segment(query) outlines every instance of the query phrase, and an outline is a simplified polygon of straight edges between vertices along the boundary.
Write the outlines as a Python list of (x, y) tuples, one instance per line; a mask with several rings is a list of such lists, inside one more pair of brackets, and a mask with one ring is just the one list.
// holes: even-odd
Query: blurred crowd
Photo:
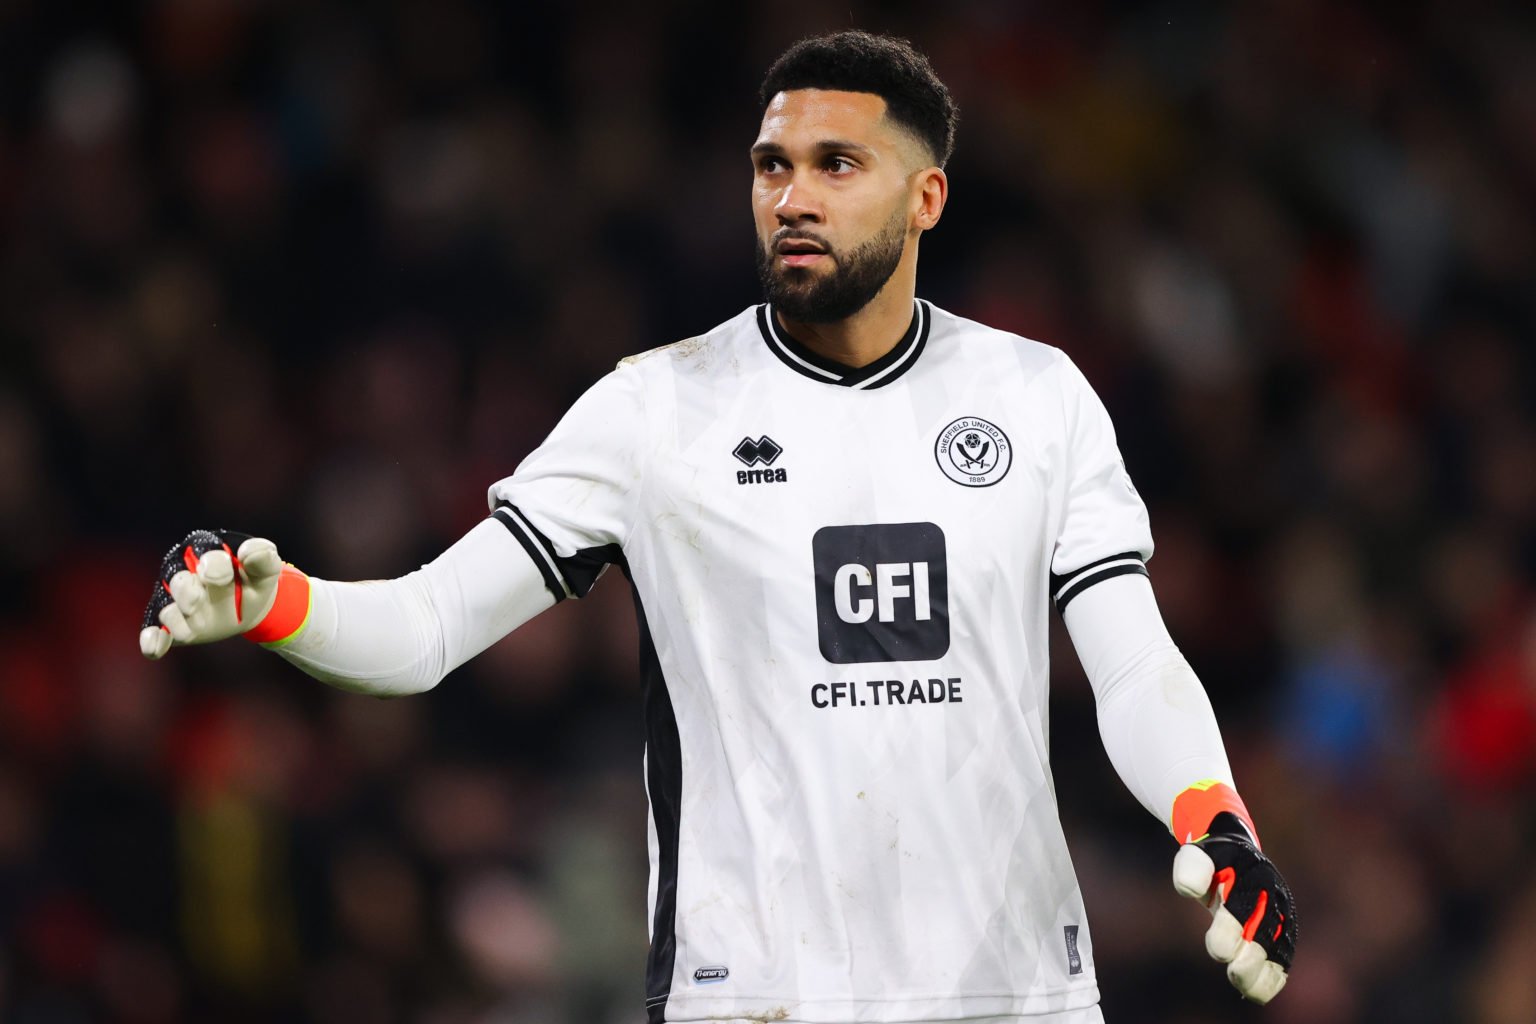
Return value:
[[(571, 400), (621, 356), (695, 334), (756, 301), (747, 195), (757, 80), (775, 54), (800, 34), (851, 25), (907, 35), (928, 51), (963, 110), (945, 222), (923, 242), (920, 294), (955, 312), (1066, 348), (1106, 399), (1159, 541), (1151, 572), (1170, 629), (1211, 692), (1244, 796), (1300, 904), (1300, 951), (1288, 990), (1261, 1015), (1272, 1024), (1530, 1024), (1536, 1020), (1536, 369), (1536, 18), (1529, 6), (1467, 0), (1364, 4), (1308, 0), (901, 4), (540, 4), (458, 0), (159, 0), (142, 3), (0, 0), (0, 1021), (28, 1024), (300, 1021), (309, 1024), (631, 1024), (643, 1020), (645, 820), (634, 618), (622, 579), (545, 614), (423, 696), (389, 702), (334, 692), (237, 641), (143, 662), (135, 632), (161, 552), (191, 527), (226, 527), (272, 536), (289, 559), (326, 578), (394, 577), (427, 560), (485, 515), (484, 490), (538, 443)], [(1203, 955), (1203, 910), (1175, 898), (1167, 877), (1174, 843), (1122, 789), (1098, 744), (1092, 699), (1063, 633), (1055, 642), (1054, 760), (1063, 815), (1088, 904), (1110, 1024), (1199, 1024), (1256, 1019)]]

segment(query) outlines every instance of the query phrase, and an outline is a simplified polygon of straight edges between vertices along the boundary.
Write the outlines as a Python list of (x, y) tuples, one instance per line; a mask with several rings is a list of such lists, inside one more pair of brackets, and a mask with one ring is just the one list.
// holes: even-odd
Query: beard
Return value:
[(772, 243), (759, 242), (756, 247), (756, 266), (764, 295), (778, 313), (788, 320), (804, 323), (823, 324), (844, 320), (863, 309), (883, 288), (898, 266), (903, 252), (906, 233), (904, 211), (899, 208), (880, 232), (844, 255), (810, 232), (793, 232), (788, 237), (811, 237), (826, 247), (826, 256), (835, 264), (831, 273), (820, 276), (810, 268), (778, 267)]

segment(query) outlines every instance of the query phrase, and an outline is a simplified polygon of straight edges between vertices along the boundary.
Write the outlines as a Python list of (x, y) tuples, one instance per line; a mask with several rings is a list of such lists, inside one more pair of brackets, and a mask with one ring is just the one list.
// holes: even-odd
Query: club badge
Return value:
[(935, 456), (940, 469), (952, 480), (967, 487), (986, 487), (997, 483), (1006, 475), (1011, 465), (1012, 447), (1007, 435), (993, 423), (976, 417), (962, 417), (951, 422), (940, 434), (935, 445)]

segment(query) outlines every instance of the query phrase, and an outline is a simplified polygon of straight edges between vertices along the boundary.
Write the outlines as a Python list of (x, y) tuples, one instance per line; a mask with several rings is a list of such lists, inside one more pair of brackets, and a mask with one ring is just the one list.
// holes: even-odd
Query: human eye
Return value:
[(831, 155), (826, 159), (825, 166), (828, 171), (835, 175), (844, 175), (857, 169), (858, 165), (851, 158), (841, 155)]
[(771, 174), (778, 173), (787, 168), (787, 164), (781, 157), (774, 155), (763, 155), (757, 159), (757, 169), (760, 174)]

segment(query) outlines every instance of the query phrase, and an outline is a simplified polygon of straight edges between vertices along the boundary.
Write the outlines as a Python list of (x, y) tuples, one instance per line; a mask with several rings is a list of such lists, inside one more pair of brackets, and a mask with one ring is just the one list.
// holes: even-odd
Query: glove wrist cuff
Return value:
[(1256, 847), (1260, 845), (1256, 827), (1242, 799), (1232, 787), (1218, 780), (1206, 779), (1192, 784), (1176, 797), (1172, 809), (1171, 830), (1175, 839), (1182, 843), (1193, 842), (1206, 837), (1215, 818), (1224, 811), (1230, 813), (1240, 820), (1252, 837)]
[(312, 607), (313, 594), (309, 577), (291, 564), (285, 564), (280, 574), (272, 607), (261, 620), (243, 634), (245, 638), (269, 649), (276, 649), (284, 646), (296, 638), (308, 623)]

